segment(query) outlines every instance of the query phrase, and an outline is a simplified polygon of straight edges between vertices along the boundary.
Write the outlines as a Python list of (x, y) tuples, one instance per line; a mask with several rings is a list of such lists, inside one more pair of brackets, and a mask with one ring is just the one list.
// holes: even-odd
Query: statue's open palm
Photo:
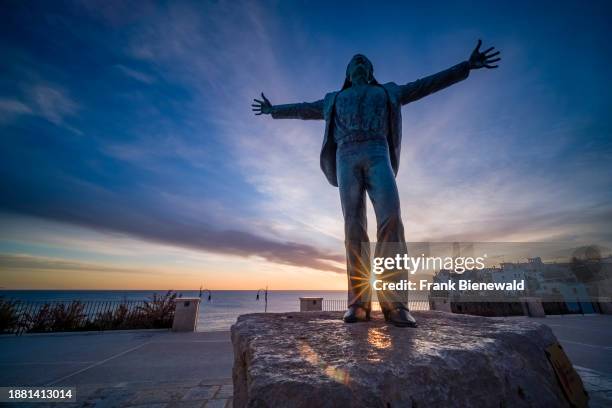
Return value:
[(263, 100), (255, 99), (254, 98), (255, 103), (251, 105), (252, 107), (252, 111), (255, 112), (255, 115), (268, 114), (270, 114), (272, 110), (272, 105), (268, 99), (267, 99), (263, 93), (261, 93), (261, 96)]
[(494, 46), (489, 48), (483, 52), (480, 52), (480, 48), (483, 42), (479, 39), (477, 45), (473, 51), (469, 59), (470, 69), (477, 69), (483, 68), (491, 69), (499, 67), (492, 64), (501, 60), (501, 58), (493, 58), (500, 54), (500, 51), (491, 52), (494, 50)]

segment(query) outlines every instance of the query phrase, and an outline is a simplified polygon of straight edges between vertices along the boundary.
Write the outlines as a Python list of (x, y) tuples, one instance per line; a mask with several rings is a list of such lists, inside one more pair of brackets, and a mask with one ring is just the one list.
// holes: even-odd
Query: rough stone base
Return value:
[(253, 314), (240, 316), (231, 331), (235, 358), (233, 373), (235, 407), (430, 407), (450, 406), (473, 407), (555, 407), (568, 405), (544, 350), (558, 341), (548, 327), (534, 322), (453, 314), (436, 311), (413, 312), (419, 323), (419, 328), (397, 328), (386, 324), (380, 314), (375, 313), (370, 323), (343, 324), (340, 312), (318, 312), (271, 314)]

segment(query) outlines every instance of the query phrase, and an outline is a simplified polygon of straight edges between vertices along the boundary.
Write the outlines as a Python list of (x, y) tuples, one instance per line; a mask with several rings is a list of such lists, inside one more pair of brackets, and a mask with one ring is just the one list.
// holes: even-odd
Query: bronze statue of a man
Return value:
[[(252, 106), (257, 115), (271, 114), (274, 119), (312, 119), (325, 120), (326, 124), (323, 145), (320, 158), (321, 167), (330, 184), (339, 188), (345, 224), (345, 239), (348, 279), (348, 309), (344, 316), (344, 321), (350, 323), (369, 320), (371, 305), (369, 238), (367, 234), (366, 205), (366, 191), (374, 207), (377, 220), (377, 240), (375, 256), (396, 256), (388, 251), (393, 247), (396, 253), (406, 251), (403, 225), (401, 220), (399, 196), (395, 180), (399, 165), (401, 142), (401, 106), (417, 100), (467, 78), (471, 69), (496, 68), (499, 52), (492, 47), (482, 52), (480, 39), (469, 59), (441, 72), (404, 85), (398, 85), (392, 82), (379, 84), (374, 77), (373, 65), (364, 55), (356, 54), (347, 65), (345, 82), (341, 90), (329, 93), (322, 99), (314, 102), (280, 105), (274, 105), (261, 93), (262, 100), (256, 99)], [(416, 327), (416, 322), (409, 312), (406, 292), (398, 290), (384, 290), (377, 293), (386, 320), (399, 327)], [(398, 282), (407, 278), (407, 272), (390, 270), (381, 275), (382, 282)]]

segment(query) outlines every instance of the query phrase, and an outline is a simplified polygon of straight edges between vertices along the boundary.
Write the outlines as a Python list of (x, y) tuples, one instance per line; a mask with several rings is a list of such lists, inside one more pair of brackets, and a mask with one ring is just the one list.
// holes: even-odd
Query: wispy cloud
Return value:
[(117, 65), (113, 66), (120, 72), (130, 78), (143, 83), (147, 84), (151, 84), (155, 82), (155, 78), (152, 76), (145, 73), (118, 63)]
[(29, 87), (26, 91), (33, 107), (32, 111), (56, 125), (60, 125), (64, 124), (65, 118), (74, 115), (78, 109), (78, 104), (69, 97), (67, 92), (56, 85), (42, 84), (37, 84)]
[(68, 259), (55, 258), (36, 256), (28, 254), (0, 254), (0, 270), (6, 272), (10, 271), (15, 272), (34, 272), (41, 271), (70, 272), (128, 274), (141, 274), (150, 275), (155, 274), (155, 271), (150, 269), (140, 269), (111, 266), (99, 263), (84, 262), (80, 262)]
[(54, 84), (44, 83), (22, 84), (22, 99), (6, 98), (0, 99), (0, 122), (8, 122), (16, 118), (20, 115), (31, 115), (41, 117), (47, 120), (57, 126), (61, 126), (77, 133), (81, 132), (66, 123), (66, 119), (77, 114), (80, 106), (69, 96), (67, 91), (60, 86)]
[(10, 120), (16, 116), (26, 114), (32, 114), (32, 109), (20, 101), (15, 99), (0, 99), (0, 122), (5, 122)]

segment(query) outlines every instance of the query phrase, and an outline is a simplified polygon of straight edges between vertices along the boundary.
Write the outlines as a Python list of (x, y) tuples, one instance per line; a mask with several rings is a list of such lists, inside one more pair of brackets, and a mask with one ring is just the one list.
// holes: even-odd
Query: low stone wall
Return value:
[(453, 313), (492, 317), (515, 316), (525, 314), (523, 306), (520, 302), (457, 302), (453, 301), (451, 304), (451, 309)]

